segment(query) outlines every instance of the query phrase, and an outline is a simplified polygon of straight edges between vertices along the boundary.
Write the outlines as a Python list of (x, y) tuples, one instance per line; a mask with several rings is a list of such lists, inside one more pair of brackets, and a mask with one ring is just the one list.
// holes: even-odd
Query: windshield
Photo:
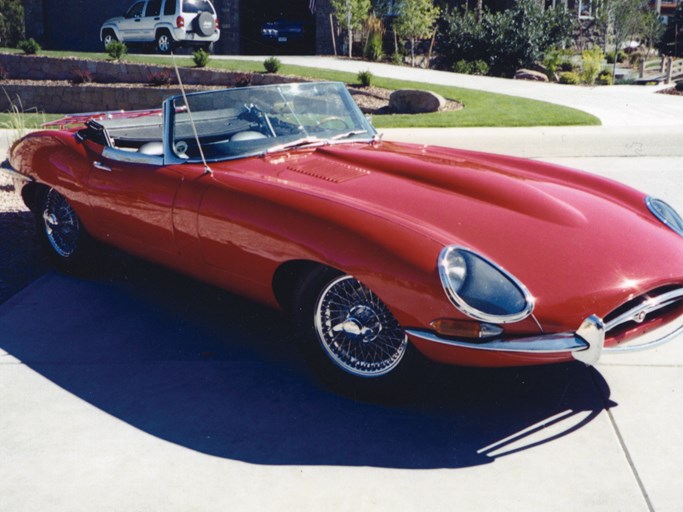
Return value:
[(302, 83), (230, 89), (197, 93), (187, 95), (188, 109), (182, 96), (171, 99), (171, 125), (172, 147), (178, 157), (194, 162), (201, 158), (190, 119), (191, 114), (205, 158), (210, 161), (223, 160), (287, 150), (296, 147), (364, 140), (369, 141), (374, 137), (375, 131), (358, 108), (342, 83)]

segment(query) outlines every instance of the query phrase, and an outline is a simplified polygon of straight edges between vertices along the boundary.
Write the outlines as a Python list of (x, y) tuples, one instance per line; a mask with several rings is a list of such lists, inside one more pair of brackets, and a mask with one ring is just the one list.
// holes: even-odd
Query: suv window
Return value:
[(135, 3), (132, 7), (131, 5), (130, 9), (126, 12), (125, 18), (128, 18), (141, 17), (142, 15), (145, 3), (144, 1), (143, 1)]
[(210, 2), (207, 0), (183, 0), (182, 11), (186, 13), (195, 13), (208, 12), (214, 15), (214, 12)]
[(146, 11), (146, 16), (157, 16), (160, 14), (161, 8), (161, 4), (162, 0), (149, 0)]
[(164, 6), (164, 15), (174, 15), (176, 11), (176, 0), (166, 0), (166, 2)]

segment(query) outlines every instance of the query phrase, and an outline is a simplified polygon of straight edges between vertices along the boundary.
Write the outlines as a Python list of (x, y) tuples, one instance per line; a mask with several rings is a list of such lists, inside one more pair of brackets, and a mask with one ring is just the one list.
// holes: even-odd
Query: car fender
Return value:
[(105, 30), (112, 30), (119, 41), (123, 41), (122, 36), (118, 28), (118, 23), (122, 18), (113, 18), (115, 19), (108, 20), (103, 24), (100, 30), (100, 41), (104, 41), (104, 34), (103, 36)]

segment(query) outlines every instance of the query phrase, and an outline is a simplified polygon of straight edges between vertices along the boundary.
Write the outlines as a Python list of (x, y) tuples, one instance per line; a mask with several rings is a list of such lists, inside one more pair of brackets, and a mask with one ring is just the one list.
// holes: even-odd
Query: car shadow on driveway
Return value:
[(0, 307), (0, 347), (60, 387), (105, 412), (149, 434), (187, 448), (215, 456), (264, 465), (339, 465), (416, 469), (465, 467), (489, 463), (502, 456), (548, 442), (581, 428), (612, 405), (608, 386), (597, 371), (575, 363), (548, 367), (487, 370), (442, 368), (406, 389), (396, 389), (396, 399), (386, 403), (368, 403), (337, 395), (318, 387), (301, 359), (289, 324), (278, 313), (159, 268), (126, 257), (122, 269), (104, 277), (84, 279), (49, 273)]

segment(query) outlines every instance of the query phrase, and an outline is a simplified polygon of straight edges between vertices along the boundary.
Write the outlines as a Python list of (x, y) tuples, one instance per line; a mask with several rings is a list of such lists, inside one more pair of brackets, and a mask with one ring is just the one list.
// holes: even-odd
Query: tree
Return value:
[[(644, 21), (646, 13), (644, 9), (642, 0), (610, 0), (605, 6), (608, 22), (612, 32), (615, 48), (615, 52), (622, 48), (627, 40), (643, 32), (645, 28)], [(615, 59), (613, 67), (612, 77), (615, 78), (617, 58)]]
[(348, 45), (348, 56), (352, 58), (353, 35), (353, 31), (361, 29), (367, 19), (371, 6), (371, 0), (331, 0), (331, 5), (333, 9), (334, 15), (340, 25), (345, 26), (347, 31)]
[(415, 46), (418, 39), (423, 39), (432, 36), (434, 30), (434, 26), (440, 12), (439, 8), (433, 5), (432, 0), (401, 0), (398, 6), (398, 14), (393, 26), (395, 33), (400, 37), (409, 40), (411, 45), (411, 65), (415, 67)]
[(15, 47), (17, 43), (25, 38), (24, 9), (21, 0), (0, 0), (0, 46), (4, 46)]

